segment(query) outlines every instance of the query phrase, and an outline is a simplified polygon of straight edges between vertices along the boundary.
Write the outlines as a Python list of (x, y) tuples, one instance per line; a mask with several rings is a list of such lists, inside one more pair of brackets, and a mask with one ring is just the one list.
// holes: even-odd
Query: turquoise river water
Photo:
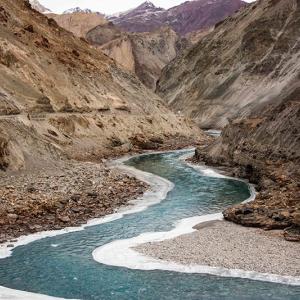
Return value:
[(96, 248), (115, 240), (134, 237), (144, 232), (167, 231), (173, 228), (176, 221), (189, 217), (219, 212), (227, 206), (247, 199), (250, 195), (249, 188), (246, 183), (232, 179), (207, 177), (185, 164), (178, 158), (185, 153), (172, 152), (168, 153), (155, 154), (133, 157), (125, 163), (140, 170), (158, 175), (174, 183), (174, 187), (163, 201), (140, 212), (126, 215), (120, 219), (110, 222), (86, 228), (85, 230), (43, 239), (16, 248), (11, 256), (0, 260), (0, 285), (9, 288), (71, 299), (202, 299), (300, 299), (300, 287), (274, 283), (236, 278), (230, 278), (201, 274), (189, 274), (159, 270), (149, 271), (134, 270), (104, 265), (93, 260), (92, 253)]

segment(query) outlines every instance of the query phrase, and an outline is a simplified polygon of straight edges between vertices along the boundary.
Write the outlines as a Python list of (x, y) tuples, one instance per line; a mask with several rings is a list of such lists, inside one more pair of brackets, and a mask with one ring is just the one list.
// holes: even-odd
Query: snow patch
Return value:
[(58, 299), (62, 300), (64, 298), (59, 298), (47, 296), (44, 295), (15, 290), (3, 287), (0, 286), (0, 299), (3, 300), (60, 300)]

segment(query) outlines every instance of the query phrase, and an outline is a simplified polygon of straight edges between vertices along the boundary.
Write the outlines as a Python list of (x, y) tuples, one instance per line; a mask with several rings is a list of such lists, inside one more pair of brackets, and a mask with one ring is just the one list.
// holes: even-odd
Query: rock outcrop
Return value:
[(106, 24), (100, 24), (91, 29), (86, 35), (86, 38), (89, 42), (97, 47), (100, 47), (105, 44), (122, 37), (122, 36), (126, 33), (116, 26), (111, 22), (107, 22)]
[(258, 194), (255, 201), (231, 207), (224, 211), (225, 219), (247, 226), (261, 227), (267, 229), (286, 229), (284, 235), (287, 240), (300, 241), (300, 139), (300, 79), (298, 83), (290, 87), (284, 98), (279, 98), (263, 110), (252, 114), (247, 118), (233, 120), (225, 128), (220, 139), (216, 140), (214, 144), (205, 149), (197, 149), (196, 158), (206, 162), (211, 165), (223, 165), (233, 167), (233, 175), (249, 179), (253, 183), (257, 185)]
[(262, 0), (255, 2), (216, 25), (214, 31), (207, 35), (185, 53), (173, 61), (165, 68), (159, 81), (157, 91), (159, 95), (163, 97), (171, 108), (176, 111), (180, 111), (192, 118), (203, 128), (222, 128), (232, 119), (239, 117), (246, 117), (255, 111), (259, 112), (270, 104), (279, 103), (293, 88), (299, 82), (300, 62), (299, 58), (300, 52), (299, 38), (300, 34), (300, 5), (298, 0)]
[[(20, 161), (23, 168), (30, 168), (34, 166), (42, 166), (48, 161), (67, 157), (78, 159), (98, 159), (104, 155), (110, 155), (131, 149), (130, 139), (137, 134), (142, 134), (148, 139), (158, 135), (166, 140), (176, 136), (202, 135), (187, 119), (179, 119), (165, 107), (160, 98), (149, 90), (132, 74), (117, 66), (113, 60), (74, 35), (58, 26), (54, 20), (32, 9), (28, 1), (20, 0), (0, 0), (0, 86), (1, 90), (0, 117), (1, 138), (0, 163), (2, 169), (20, 169)], [(116, 146), (111, 142), (114, 137), (120, 139), (120, 145)], [(20, 159), (10, 159), (16, 156)]]
[(101, 25), (107, 24), (108, 21), (106, 20), (105, 16), (99, 13), (88, 10), (72, 10), (64, 12), (63, 14), (47, 14), (48, 18), (53, 18), (58, 24), (58, 25), (80, 37), (85, 38), (87, 33), (96, 26)]
[(119, 27), (128, 32), (150, 32), (167, 25), (180, 35), (184, 35), (190, 32), (211, 27), (245, 5), (246, 3), (240, 0), (199, 0), (195, 1), (187, 1), (179, 5), (166, 10), (162, 8), (155, 7), (155, 5), (148, 0), (136, 8), (120, 14), (109, 17), (109, 20)]
[(140, 80), (150, 89), (155, 90), (157, 81), (161, 74), (163, 68), (180, 53), (191, 44), (187, 39), (182, 38), (169, 27), (165, 26), (158, 29), (152, 32), (138, 33), (129, 33), (123, 31), (112, 23), (107, 21), (104, 16), (98, 13), (94, 13), (86, 11), (73, 10), (60, 15), (52, 14), (47, 14), (48, 18), (53, 18), (60, 26), (73, 33), (78, 37), (85, 38), (88, 42), (101, 50), (116, 61), (120, 65), (129, 71), (135, 73)]
[(100, 25), (88, 32), (86, 37), (89, 42), (99, 48), (105, 53), (116, 61), (128, 70), (135, 73), (144, 84), (153, 90), (155, 90), (157, 81), (161, 74), (161, 70), (172, 60), (187, 47), (189, 43), (186, 39), (181, 38), (169, 27), (162, 27), (155, 31), (147, 33), (127, 33), (123, 32), (111, 23), (104, 25)]

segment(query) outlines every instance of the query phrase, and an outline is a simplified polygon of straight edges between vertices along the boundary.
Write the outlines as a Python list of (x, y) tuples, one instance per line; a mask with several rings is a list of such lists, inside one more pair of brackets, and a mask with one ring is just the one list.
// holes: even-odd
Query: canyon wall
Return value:
[[(191, 122), (184, 118), (179, 119), (165, 107), (160, 98), (149, 90), (131, 73), (117, 66), (113, 60), (84, 41), (57, 25), (55, 21), (32, 9), (28, 1), (20, 0), (0, 0), (0, 113), (0, 141), (0, 169), (13, 169), (28, 168), (32, 166), (43, 165), (52, 159), (68, 158), (85, 159), (98, 159), (106, 155), (129, 151), (137, 138), (147, 140), (157, 138), (164, 140), (173, 137), (189, 137), (193, 135), (203, 136)], [(153, 141), (151, 145), (155, 147), (157, 143)]]
[(167, 104), (175, 111), (179, 111), (195, 120), (202, 128), (222, 128), (232, 119), (239, 117), (246, 117), (254, 111), (259, 111), (269, 104), (276, 102), (280, 102), (299, 80), (300, 62), (299, 32), (300, 28), (299, 23), (299, 2), (295, 0), (280, 1), (268, 0), (262, 0), (253, 3), (242, 10), (216, 25), (214, 31), (204, 37), (188, 51), (174, 60), (164, 69), (157, 88), (157, 93), (164, 98)]

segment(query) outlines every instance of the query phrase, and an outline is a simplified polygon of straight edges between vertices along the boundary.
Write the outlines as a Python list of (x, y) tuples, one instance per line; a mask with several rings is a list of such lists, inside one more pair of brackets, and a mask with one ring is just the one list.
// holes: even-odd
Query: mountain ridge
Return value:
[(157, 7), (150, 2), (146, 2), (137, 7), (117, 16), (114, 16), (107, 18), (116, 25), (126, 31), (131, 32), (147, 32), (155, 30), (163, 25), (167, 25), (171, 27), (180, 35), (184, 35), (190, 32), (211, 27), (226, 17), (247, 4), (245, 2), (238, 0), (197, 0), (193, 1), (186, 1), (181, 4), (166, 10), (162, 8)]
[(79, 13), (84, 13), (89, 14), (94, 12), (92, 10), (87, 8), (83, 9), (82, 9), (79, 7), (75, 7), (64, 11), (62, 14), (66, 14)]

